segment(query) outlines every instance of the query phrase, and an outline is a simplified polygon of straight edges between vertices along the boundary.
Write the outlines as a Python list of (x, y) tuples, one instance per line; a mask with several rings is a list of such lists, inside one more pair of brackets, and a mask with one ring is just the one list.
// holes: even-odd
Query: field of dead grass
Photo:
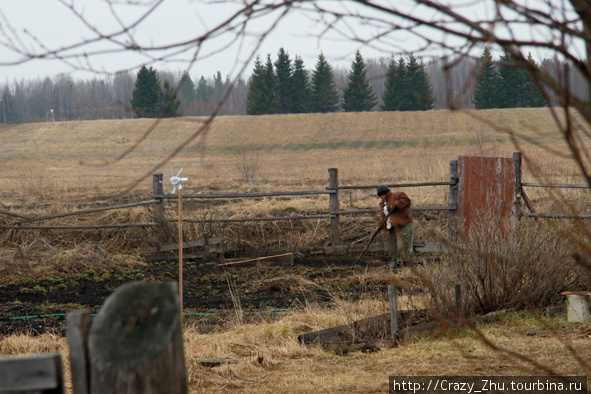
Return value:
[[(543, 147), (566, 150), (548, 109), (512, 109), (469, 112), (431, 111), (419, 113), (382, 112), (219, 117), (201, 131), (206, 118), (165, 119), (156, 124), (147, 119), (41, 123), (18, 125), (0, 133), (0, 161), (3, 171), (0, 187), (4, 194), (15, 193), (30, 196), (37, 201), (61, 195), (69, 198), (106, 197), (147, 176), (126, 194), (144, 195), (151, 192), (151, 173), (168, 172), (170, 164), (176, 169), (183, 167), (183, 174), (190, 178), (185, 192), (212, 190), (224, 191), (249, 189), (270, 190), (301, 188), (323, 188), (327, 186), (327, 168), (338, 168), (341, 184), (368, 184), (404, 182), (444, 181), (448, 179), (449, 161), (464, 155), (493, 155), (509, 157), (516, 150), (522, 150), (527, 159), (524, 165), (524, 180), (529, 181), (540, 176), (549, 181), (576, 180), (576, 169), (567, 157), (558, 157), (545, 151)], [(412, 189), (418, 201), (427, 205), (444, 203), (446, 190)], [(246, 182), (238, 167), (242, 162), (256, 161), (256, 180)], [(509, 137), (508, 130), (519, 136), (520, 147), (516, 147)], [(534, 174), (534, 165), (541, 165), (540, 174)], [(174, 157), (169, 157), (176, 147), (180, 149)]]
[[(388, 388), (388, 376), (434, 376), (472, 375), (485, 377), (496, 376), (548, 375), (553, 373), (565, 375), (587, 375), (591, 365), (591, 327), (587, 324), (566, 324), (563, 318), (551, 318), (510, 313), (500, 322), (478, 327), (478, 333), (467, 330), (450, 333), (442, 338), (421, 340), (409, 345), (367, 353), (357, 352), (342, 356), (313, 347), (303, 347), (293, 339), (300, 333), (341, 323), (344, 317), (335, 310), (314, 309), (289, 313), (277, 322), (238, 325), (221, 333), (202, 335), (189, 328), (185, 331), (184, 338), (188, 383), (191, 392), (276, 392), (281, 393), (302, 392), (385, 392)], [(13, 336), (0, 340), (0, 356), (15, 356), (35, 353), (60, 352), (64, 356), (67, 384), (70, 388), (68, 350), (65, 338), (50, 334), (35, 337)], [(201, 365), (200, 360), (227, 360), (233, 363), (211, 368)], [(491, 346), (482, 341), (481, 336), (491, 340)], [(515, 354), (524, 355), (520, 359)]]
[[(518, 149), (524, 153), (524, 182), (582, 183), (547, 109), (513, 109), (470, 112), (381, 113), (250, 116), (216, 118), (206, 132), (191, 140), (206, 120), (199, 118), (166, 119), (156, 125), (144, 119), (18, 125), (0, 133), (2, 177), (0, 209), (19, 214), (37, 216), (85, 207), (84, 203), (148, 199), (152, 189), (151, 173), (184, 167), (183, 174), (191, 179), (182, 190), (186, 193), (223, 193), (238, 191), (323, 190), (328, 184), (327, 168), (338, 168), (341, 185), (447, 181), (449, 162), (463, 155), (509, 156)], [(563, 318), (536, 318), (513, 315), (498, 323), (481, 327), (481, 333), (463, 331), (441, 339), (423, 340), (407, 346), (372, 353), (356, 352), (343, 356), (300, 346), (294, 338), (301, 333), (349, 322), (356, 305), (344, 305), (342, 301), (332, 308), (314, 307), (288, 313), (281, 319), (253, 324), (236, 324), (218, 333), (203, 335), (188, 326), (184, 336), (190, 388), (196, 391), (230, 390), (268, 392), (352, 391), (381, 392), (387, 389), (388, 375), (525, 375), (546, 373), (536, 363), (562, 374), (586, 374), (591, 361), (589, 324), (567, 324)], [(107, 230), (81, 236), (75, 232), (31, 232), (24, 236), (6, 230), (2, 235), (1, 263), (5, 272), (46, 272), (48, 266), (38, 263), (46, 258), (51, 267), (76, 268), (85, 261), (120, 265), (127, 255), (137, 257), (138, 241), (151, 237), (137, 229), (127, 233)], [(208, 205), (209, 213), (195, 210), (194, 218), (205, 218), (221, 214), (257, 216), (293, 212), (322, 212), (328, 208), (327, 198), (285, 198)], [(252, 240), (254, 245), (276, 245), (269, 238), (282, 238), (283, 245), (326, 244), (326, 224), (309, 220), (292, 233), (283, 224), (255, 224), (226, 230)], [(49, 333), (37, 337), (20, 335), (0, 339), (0, 356), (59, 351), (67, 357), (65, 339)], [(407, 189), (415, 205), (447, 205), (446, 187)], [(373, 190), (342, 193), (341, 208), (368, 208), (377, 205)], [(125, 214), (112, 213), (93, 216), (93, 222), (148, 221), (150, 213), (141, 207)], [(547, 191), (532, 188), (530, 196), (540, 210), (559, 208)], [(359, 239), (360, 219), (355, 218), (343, 223), (343, 235), (349, 239)], [(581, 190), (563, 193), (581, 209), (588, 207), (589, 194)], [(238, 363), (210, 369), (197, 361), (209, 358), (235, 359)], [(188, 237), (198, 237), (206, 230), (197, 224), (187, 226)], [(362, 307), (364, 313), (384, 313), (384, 303)], [(254, 178), (245, 180), (244, 165), (255, 166)], [(520, 135), (518, 147), (509, 138), (507, 130)], [(417, 223), (417, 235), (431, 224), (427, 220)], [(546, 151), (550, 147), (566, 154), (561, 156)], [(478, 336), (482, 334), (492, 341), (493, 348)], [(175, 157), (168, 157), (176, 147), (182, 147)], [(39, 254), (43, 259), (30, 259), (31, 254)], [(371, 228), (371, 217), (362, 223)], [(138, 143), (125, 157), (119, 157)]]

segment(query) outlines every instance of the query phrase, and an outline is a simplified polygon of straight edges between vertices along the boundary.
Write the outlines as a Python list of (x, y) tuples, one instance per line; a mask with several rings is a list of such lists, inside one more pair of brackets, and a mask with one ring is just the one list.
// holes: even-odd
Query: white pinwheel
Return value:
[[(170, 167), (171, 171), (171, 176), (169, 177), (169, 181), (160, 181), (163, 183), (172, 184), (173, 188), (171, 192), (173, 194), (175, 193), (177, 189), (182, 189), (182, 182), (188, 180), (188, 178), (184, 177), (179, 177), (180, 174), (183, 169), (183, 168), (180, 169), (176, 176), (173, 174), (172, 166)], [(168, 192), (164, 193), (168, 195)]]

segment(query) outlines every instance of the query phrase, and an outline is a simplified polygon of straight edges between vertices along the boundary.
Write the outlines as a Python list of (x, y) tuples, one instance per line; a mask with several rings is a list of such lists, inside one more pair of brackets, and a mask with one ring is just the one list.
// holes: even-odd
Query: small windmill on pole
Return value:
[(188, 178), (179, 176), (183, 168), (180, 169), (176, 176), (174, 174), (171, 165), (171, 175), (168, 181), (162, 181), (160, 182), (173, 185), (171, 193), (174, 194), (178, 189), (178, 233), (179, 255), (179, 277), (178, 281), (179, 285), (179, 291), (180, 301), (181, 315), (182, 317), (183, 303), (183, 248), (182, 207), (182, 182), (187, 181)]

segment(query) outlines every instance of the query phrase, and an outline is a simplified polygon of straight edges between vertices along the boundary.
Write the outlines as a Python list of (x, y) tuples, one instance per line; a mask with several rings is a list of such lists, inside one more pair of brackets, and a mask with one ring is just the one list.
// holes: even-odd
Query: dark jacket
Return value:
[(391, 222), (393, 226), (407, 225), (412, 222), (411, 205), (411, 199), (403, 192), (392, 192), (390, 189), (386, 194), (386, 202), (380, 200), (380, 206), (382, 210), (382, 218), (386, 217), (383, 210), (385, 204), (388, 204), (388, 211), (390, 212)]

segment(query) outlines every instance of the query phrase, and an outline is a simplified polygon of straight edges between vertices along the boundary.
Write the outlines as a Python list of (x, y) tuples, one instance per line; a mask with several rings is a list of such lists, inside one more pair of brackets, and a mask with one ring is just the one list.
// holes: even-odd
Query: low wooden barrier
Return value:
[[(327, 213), (251, 218), (183, 220), (187, 223), (195, 222), (204, 223), (218, 223), (293, 220), (318, 219), (330, 219), (330, 235), (331, 245), (335, 246), (342, 245), (341, 238), (341, 229), (340, 217), (346, 215), (365, 215), (371, 213), (380, 213), (377, 209), (340, 210), (340, 190), (358, 190), (377, 189), (378, 185), (339, 186), (337, 167), (328, 169), (329, 178), (328, 187), (324, 190), (247, 193), (213, 194), (183, 194), (183, 199), (232, 199), (291, 196), (314, 195), (320, 196), (329, 195), (329, 209)], [(389, 184), (390, 188), (401, 188), (443, 186), (449, 186), (449, 202), (447, 206), (412, 206), (411, 211), (446, 211), (450, 213), (449, 230), (451, 236), (455, 234), (457, 211), (458, 169), (457, 160), (450, 161), (450, 172), (449, 181), (413, 183)], [(154, 192), (151, 197), (156, 200), (155, 207), (155, 218), (159, 228), (165, 228), (167, 224), (164, 201), (178, 199), (178, 195), (164, 194), (162, 182), (163, 173), (153, 174), (153, 184)]]
[[(166, 215), (166, 201), (178, 199), (176, 194), (164, 194), (162, 181), (163, 173), (153, 174), (153, 192), (151, 200), (89, 209), (34, 218), (0, 210), (0, 213), (19, 219), (8, 225), (0, 225), (0, 229), (35, 230), (98, 229), (115, 228), (154, 228), (163, 244), (170, 239), (173, 229)], [(267, 192), (253, 193), (205, 194), (184, 194), (183, 199), (253, 199), (265, 197), (300, 196), (304, 195), (321, 196), (328, 196), (328, 211), (321, 213), (303, 213), (299, 215), (246, 218), (214, 218), (198, 220), (184, 219), (185, 223), (237, 223), (241, 222), (322, 219), (330, 220), (330, 238), (332, 247), (342, 245), (341, 234), (341, 217), (348, 215), (366, 215), (370, 213), (379, 213), (377, 209), (360, 209), (344, 210), (340, 208), (340, 192), (344, 190), (375, 190), (378, 185), (343, 186), (339, 184), (338, 169), (331, 167), (328, 171), (328, 187), (323, 190)], [(154, 222), (92, 225), (31, 225), (30, 223), (71, 216), (146, 205), (154, 207)], [(590, 189), (590, 185), (542, 184), (521, 182), (521, 153), (514, 153), (513, 158), (515, 169), (515, 191), (512, 201), (504, 201), (506, 205), (515, 206), (518, 218), (525, 217), (573, 219), (591, 219), (591, 214), (574, 214), (540, 213), (535, 211), (525, 191), (525, 187), (570, 188), (579, 188)], [(457, 160), (451, 160), (449, 166), (449, 181), (389, 184), (391, 188), (406, 188), (444, 186), (448, 186), (448, 206), (412, 206), (412, 211), (444, 211), (449, 213), (448, 224), (450, 239), (455, 240), (458, 222), (458, 186), (460, 179)], [(521, 208), (522, 200), (531, 212), (525, 214)]]
[(64, 383), (61, 354), (44, 354), (39, 355), (20, 357), (12, 357), (0, 358), (0, 393), (47, 394), (64, 394)]

